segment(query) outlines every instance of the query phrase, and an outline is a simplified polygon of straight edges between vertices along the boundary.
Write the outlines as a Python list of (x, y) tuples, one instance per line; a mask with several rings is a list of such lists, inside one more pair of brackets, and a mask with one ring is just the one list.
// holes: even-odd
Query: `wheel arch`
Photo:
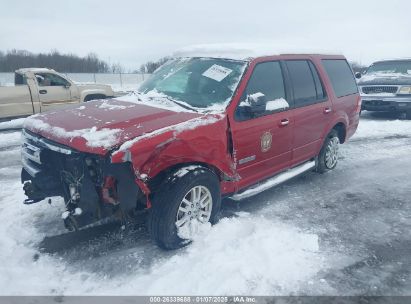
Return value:
[(347, 132), (346, 125), (342, 122), (338, 122), (333, 126), (331, 130), (335, 130), (337, 131), (340, 142), (340, 143), (344, 143), (346, 139)]
[(95, 99), (104, 99), (108, 97), (104, 94), (100, 93), (91, 93), (86, 95), (85, 95), (82, 100), (84, 102), (86, 102), (92, 100), (94, 99), (88, 99), (91, 97), (95, 97), (93, 98)]
[(217, 176), (219, 183), (225, 179), (226, 175), (224, 172), (215, 166), (208, 163), (203, 162), (199, 161), (183, 161), (185, 162), (176, 163), (165, 168), (154, 176), (150, 178), (150, 179), (147, 183), (149, 187), (151, 192), (155, 192), (164, 182), (169, 180), (174, 174), (183, 168), (193, 166), (193, 168), (188, 170), (193, 171), (198, 168), (202, 168), (211, 172)]

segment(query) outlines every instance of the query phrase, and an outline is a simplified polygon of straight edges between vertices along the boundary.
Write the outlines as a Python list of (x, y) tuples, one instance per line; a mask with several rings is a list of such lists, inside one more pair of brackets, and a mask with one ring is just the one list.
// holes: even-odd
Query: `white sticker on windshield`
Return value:
[(232, 72), (232, 70), (228, 68), (218, 65), (214, 64), (202, 74), (204, 76), (214, 80), (220, 82)]

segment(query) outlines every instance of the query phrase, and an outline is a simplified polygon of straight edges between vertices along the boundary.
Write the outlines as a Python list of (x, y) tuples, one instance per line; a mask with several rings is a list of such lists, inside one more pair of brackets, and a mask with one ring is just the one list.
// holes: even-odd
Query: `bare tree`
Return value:
[[(52, 50), (48, 53), (43, 53), (35, 54), (25, 50), (19, 50), (13, 49), (4, 53), (0, 51), (0, 72), (12, 72), (19, 68), (36, 67), (45, 67), (52, 68), (60, 72), (83, 72), (88, 73), (111, 72), (112, 68), (104, 61), (99, 59), (95, 53), (90, 53), (84, 57), (80, 57), (74, 54), (62, 54), (57, 50)], [(115, 66), (115, 72), (122, 72), (124, 69), (118, 62)]]

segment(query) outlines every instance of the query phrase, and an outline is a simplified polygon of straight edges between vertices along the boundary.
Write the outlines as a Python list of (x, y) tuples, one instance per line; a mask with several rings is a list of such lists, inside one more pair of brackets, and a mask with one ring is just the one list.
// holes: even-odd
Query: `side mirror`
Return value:
[(355, 75), (356, 78), (359, 79), (363, 76), (362, 75), (360, 72), (356, 72)]
[(71, 84), (67, 83), (69, 84), (65, 84), (64, 87), (65, 88), (67, 89), (71, 87)]

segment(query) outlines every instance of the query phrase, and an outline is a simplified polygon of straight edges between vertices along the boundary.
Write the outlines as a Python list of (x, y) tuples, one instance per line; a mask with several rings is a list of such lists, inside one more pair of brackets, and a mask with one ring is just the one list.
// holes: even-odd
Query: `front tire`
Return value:
[(327, 136), (326, 140), (325, 140), (323, 145), (318, 156), (317, 165), (317, 172), (324, 173), (335, 168), (338, 162), (338, 158), (339, 146), (340, 142), (337, 131), (333, 129)]
[[(148, 219), (148, 229), (153, 240), (162, 248), (170, 250), (179, 248), (189, 244), (198, 232), (199, 224), (204, 224), (208, 222), (212, 224), (217, 222), (221, 204), (220, 184), (216, 175), (208, 169), (200, 167), (197, 168), (180, 170), (170, 175), (160, 187), (159, 191), (155, 193), (152, 198), (152, 205)], [(190, 170), (182, 176), (179, 173), (185, 170)]]

